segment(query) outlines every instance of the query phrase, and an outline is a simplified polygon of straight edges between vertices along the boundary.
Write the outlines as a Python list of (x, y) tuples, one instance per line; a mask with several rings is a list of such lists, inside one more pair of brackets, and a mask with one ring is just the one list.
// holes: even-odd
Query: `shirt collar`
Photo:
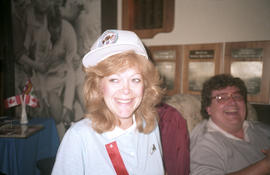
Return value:
[(132, 126), (131, 126), (125, 130), (124, 130), (117, 126), (111, 131), (106, 132), (101, 135), (105, 136), (108, 139), (114, 139), (122, 135), (128, 133), (137, 131), (136, 130), (136, 124), (135, 115), (133, 114), (132, 118), (133, 122)]
[(210, 132), (219, 132), (226, 136), (227, 137), (235, 140), (239, 140), (249, 142), (249, 138), (247, 132), (248, 126), (249, 128), (249, 123), (245, 120), (243, 124), (244, 136), (244, 140), (234, 136), (231, 134), (227, 132), (214, 123), (211, 119), (210, 117), (207, 123), (207, 131)]

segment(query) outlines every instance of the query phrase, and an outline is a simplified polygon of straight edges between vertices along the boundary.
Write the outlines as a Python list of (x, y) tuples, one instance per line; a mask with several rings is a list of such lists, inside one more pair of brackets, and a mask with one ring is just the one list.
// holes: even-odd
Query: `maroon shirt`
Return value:
[(165, 169), (168, 175), (189, 175), (190, 166), (189, 145), (189, 136), (186, 121), (176, 109), (171, 106), (167, 104), (163, 104), (158, 107), (158, 112), (160, 117), (159, 124), (161, 138), (163, 154), (163, 158)]

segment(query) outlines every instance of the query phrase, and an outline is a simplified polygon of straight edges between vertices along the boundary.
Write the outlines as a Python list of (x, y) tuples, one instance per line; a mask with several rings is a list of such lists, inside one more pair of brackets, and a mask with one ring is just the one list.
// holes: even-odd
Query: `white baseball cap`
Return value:
[(96, 65), (100, 62), (113, 55), (127, 51), (132, 50), (139, 55), (145, 56), (148, 60), (148, 56), (143, 44), (142, 43), (138, 36), (133, 32), (124, 30), (107, 30), (102, 34), (92, 46), (89, 52), (83, 57), (82, 62), (85, 67), (95, 66)]

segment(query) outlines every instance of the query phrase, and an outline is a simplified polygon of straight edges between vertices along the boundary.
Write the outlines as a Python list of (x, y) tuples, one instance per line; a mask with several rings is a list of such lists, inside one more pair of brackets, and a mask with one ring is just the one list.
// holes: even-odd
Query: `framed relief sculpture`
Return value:
[(269, 103), (269, 78), (265, 75), (269, 75), (270, 71), (266, 69), (266, 65), (270, 65), (269, 57), (270, 57), (270, 41), (254, 41), (252, 42), (242, 42), (226, 43), (225, 50), (225, 72), (233, 75), (239, 77), (244, 80), (248, 90), (248, 101), (258, 103)]
[(181, 46), (176, 46), (170, 45), (172, 46), (152, 46), (148, 47), (150, 54), (151, 57), (154, 61), (163, 79), (164, 85), (167, 90), (167, 95), (172, 95), (180, 92), (180, 67), (181, 69), (180, 63), (181, 57), (180, 59), (180, 54)]
[(184, 45), (184, 56), (183, 87), (183, 93), (198, 94), (199, 94), (202, 89), (203, 82), (207, 79), (214, 75), (219, 73), (220, 57), (221, 59), (222, 54), (221, 50), (222, 46), (222, 44), (217, 43), (215, 44), (202, 44)]
[(160, 32), (168, 32), (172, 31), (173, 27), (174, 19), (174, 0), (122, 0), (122, 28), (127, 30), (131, 30), (138, 34), (139, 38), (152, 38), (156, 34)]
[[(14, 68), (15, 76), (15, 94), (22, 94), (24, 87), (33, 87), (32, 95), (38, 99), (39, 103), (39, 108), (28, 108), (27, 112), (29, 116), (38, 117), (52, 117), (58, 126), (62, 126), (58, 131), (59, 137), (62, 137), (72, 121), (78, 121), (84, 112), (84, 99), (81, 93), (84, 79), (84, 73), (81, 69), (81, 59), (89, 50), (89, 49), (101, 32), (103, 24), (101, 20), (105, 13), (101, 11), (102, 7), (108, 5), (105, 0), (101, 1), (97, 0), (86, 1), (82, 4), (76, 3), (72, 0), (66, 0), (61, 3), (58, 1), (48, 1), (46, 0), (41, 3), (34, 3), (34, 1), (25, 1), (22, 7), (19, 3), (22, 1), (12, 0), (13, 7), (11, 13), (12, 17), (12, 36), (15, 40), (13, 48), (15, 64)], [(71, 62), (73, 66), (66, 66), (66, 59)], [(106, 10), (106, 14), (114, 14)], [(16, 115), (20, 115), (19, 108)], [(108, 4), (112, 5), (113, 1)], [(44, 21), (45, 17), (48, 20)]]

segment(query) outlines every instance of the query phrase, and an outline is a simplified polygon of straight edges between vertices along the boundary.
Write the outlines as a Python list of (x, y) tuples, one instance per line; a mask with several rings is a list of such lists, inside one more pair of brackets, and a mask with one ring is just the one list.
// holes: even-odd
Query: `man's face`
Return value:
[(214, 123), (224, 130), (230, 133), (236, 132), (240, 130), (245, 119), (246, 115), (246, 106), (244, 98), (239, 92), (238, 88), (234, 86), (229, 86), (225, 88), (220, 90), (216, 90), (212, 91), (212, 98), (211, 105), (206, 109), (207, 111)]

